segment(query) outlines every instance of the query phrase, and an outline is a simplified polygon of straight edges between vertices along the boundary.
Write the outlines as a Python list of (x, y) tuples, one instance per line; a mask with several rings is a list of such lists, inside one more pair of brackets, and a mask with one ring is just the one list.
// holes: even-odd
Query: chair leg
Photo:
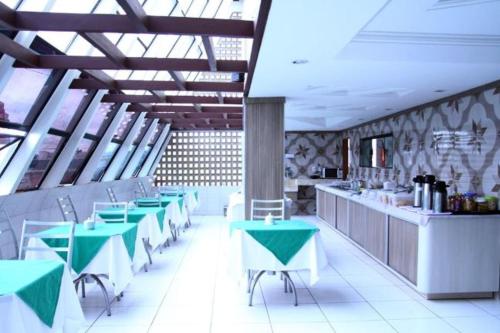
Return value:
[(110, 306), (109, 297), (106, 290), (104, 285), (97, 275), (93, 274), (89, 274), (89, 276), (93, 278), (101, 289), (103, 296), (105, 301), (106, 309), (107, 316), (111, 316), (111, 311)]
[(83, 279), (81, 280), (82, 286), (82, 298), (85, 298), (86, 297), (85, 284), (85, 279)]

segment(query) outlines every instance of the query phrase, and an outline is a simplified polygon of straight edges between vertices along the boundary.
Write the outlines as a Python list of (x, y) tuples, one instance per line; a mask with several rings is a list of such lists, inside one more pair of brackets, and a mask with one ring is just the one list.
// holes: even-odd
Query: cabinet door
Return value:
[(368, 208), (366, 208), (366, 228), (365, 249), (381, 261), (385, 262), (386, 234), (386, 215), (378, 211)]
[(321, 190), (316, 190), (317, 209), (317, 216), (322, 219), (324, 220), (325, 216), (324, 215), (325, 207), (324, 198), (325, 192)]
[(349, 233), (349, 237), (362, 246), (364, 246), (365, 242), (366, 234), (366, 206), (362, 205), (355, 202), (349, 202), (349, 220), (350, 226)]
[(348, 203), (347, 199), (341, 197), (337, 197), (336, 204), (337, 202), (336, 213), (337, 229), (346, 235), (348, 234)]
[(328, 194), (329, 202), (329, 207), (328, 205), (329, 213), (329, 223), (332, 227), (336, 228), (336, 196), (333, 194)]
[(390, 216), (389, 221), (389, 253), (388, 262), (389, 266), (405, 277), (410, 281), (415, 284), (417, 279), (418, 247), (418, 225)]

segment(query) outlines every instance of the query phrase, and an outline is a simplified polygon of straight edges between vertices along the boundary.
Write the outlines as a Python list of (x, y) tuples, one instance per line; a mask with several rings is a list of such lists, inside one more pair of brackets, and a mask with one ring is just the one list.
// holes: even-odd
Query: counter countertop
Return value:
[(341, 178), (318, 178), (314, 179), (310, 178), (286, 178), (284, 184), (285, 184), (284, 189), (285, 192), (298, 192), (298, 186), (313, 186), (318, 184), (331, 183), (332, 181), (340, 179)]
[(472, 220), (485, 219), (497, 219), (500, 223), (500, 214), (490, 215), (463, 215), (441, 214), (424, 214), (412, 210), (383, 203), (366, 197), (361, 195), (355, 195), (350, 192), (330, 187), (330, 186), (319, 184), (314, 187), (316, 188), (363, 205), (368, 206), (372, 209), (376, 210), (385, 214), (420, 225), (424, 226), (428, 224), (430, 220), (435, 221), (446, 221), (462, 219)]

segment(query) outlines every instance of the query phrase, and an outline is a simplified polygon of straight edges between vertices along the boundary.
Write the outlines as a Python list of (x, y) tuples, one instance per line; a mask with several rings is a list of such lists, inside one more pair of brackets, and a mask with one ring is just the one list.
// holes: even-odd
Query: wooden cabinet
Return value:
[(349, 233), (349, 237), (357, 243), (362, 246), (364, 246), (366, 237), (366, 213), (367, 209), (366, 206), (351, 201), (349, 204), (349, 226), (350, 224)]
[(386, 242), (386, 215), (378, 211), (368, 208), (366, 208), (366, 228), (365, 241), (364, 245), (365, 249), (378, 259), (385, 263), (386, 260), (385, 256)]
[(416, 285), (417, 275), (418, 251), (418, 225), (390, 216), (389, 221), (388, 254), (388, 265)]
[(334, 228), (336, 228), (336, 200), (337, 196), (333, 194), (329, 193), (327, 193), (327, 219), (327, 223)]
[(333, 227), (335, 227), (336, 221), (336, 195), (321, 190), (317, 190), (317, 194), (316, 198), (317, 202), (317, 216)]
[(349, 203), (347, 199), (341, 197), (337, 197), (336, 200), (336, 225), (337, 229), (343, 233), (343, 234), (348, 235), (349, 224), (348, 217), (348, 207)]
[(325, 218), (325, 208), (324, 199), (326, 194), (327, 193), (321, 190), (316, 190), (316, 194), (317, 212), (317, 216), (322, 219), (324, 220)]

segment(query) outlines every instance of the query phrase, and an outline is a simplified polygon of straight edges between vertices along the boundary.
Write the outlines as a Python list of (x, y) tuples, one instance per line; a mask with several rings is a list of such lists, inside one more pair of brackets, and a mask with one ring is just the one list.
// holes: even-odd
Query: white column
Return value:
[(155, 118), (152, 122), (144, 136), (129, 161), (120, 178), (121, 179), (128, 179), (132, 177), (133, 173), (136, 169), (141, 158), (144, 153), (145, 148), (153, 135), (154, 135), (159, 119)]
[(170, 140), (171, 136), (172, 135), (169, 135), (164, 142), (155, 159), (151, 166), (151, 167), (148, 172), (148, 176), (153, 176), (156, 169), (163, 155)]
[(91, 157), (84, 168), (76, 183), (77, 184), (85, 184), (91, 182), (94, 173), (103, 154), (110, 143), (116, 130), (120, 124), (126, 112), (126, 110), (129, 104), (124, 102), (120, 107), (113, 119), (109, 125), (102, 138), (100, 139), (98, 144)]
[(158, 153), (162, 147), (169, 132), (170, 126), (170, 124), (166, 124), (162, 132), (158, 138), (147, 158), (142, 167), (138, 175), (138, 177), (146, 177), (148, 174), (158, 154)]
[(0, 180), (0, 195), (4, 195), (14, 193), (16, 189), (43, 141), (56, 118), (60, 110), (61, 105), (65, 97), (69, 91), (69, 86), (73, 80), (81, 73), (77, 70), (68, 70), (42, 110), (14, 156), (5, 170)]
[[(11, 77), (14, 71), (13, 64), (15, 61), (15, 59), (7, 55), (3, 55), (0, 59), (0, 91), (3, 89)], [(14, 41), (22, 46), (29, 48), (29, 47), (35, 38), (38, 32), (26, 31), (20, 31), (15, 35)], [(34, 4), (41, 11), (46, 12), (50, 11), (55, 1), (56, 0), (50, 0), (48, 1), (40, 1), (36, 3), (32, 1), (23, 1), (20, 6), (18, 10), (25, 10), (26, 5), (31, 5), (33, 11)]]
[(107, 93), (107, 90), (99, 90), (97, 92), (84, 113), (78, 124), (72, 133), (60, 154), (42, 183), (40, 188), (46, 188), (57, 187), (60, 183), (73, 158), (76, 151), (81, 141), (84, 136), (93, 117), (100, 104), (102, 98), (105, 93)]
[(115, 179), (124, 159), (129, 151), (132, 145), (134, 140), (137, 136), (145, 120), (146, 112), (142, 112), (137, 118), (135, 122), (127, 135), (125, 139), (119, 148), (112, 161), (105, 173), (101, 181), (111, 181)]

